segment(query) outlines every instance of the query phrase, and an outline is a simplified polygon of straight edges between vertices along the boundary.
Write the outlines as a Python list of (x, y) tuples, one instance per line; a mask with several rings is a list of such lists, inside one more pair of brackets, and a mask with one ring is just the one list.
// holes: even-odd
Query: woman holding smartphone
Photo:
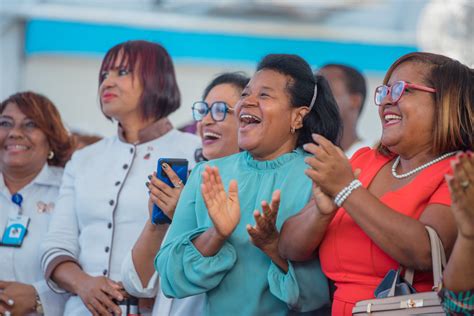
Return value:
[(195, 150), (199, 145), (199, 138), (174, 129), (167, 117), (180, 107), (180, 95), (171, 58), (161, 45), (144, 41), (130, 41), (114, 46), (105, 54), (99, 74), (99, 88), (101, 109), (106, 117), (118, 123), (118, 133), (76, 152), (66, 167), (59, 196), (47, 236), (42, 246), (42, 266), (49, 285), (58, 292), (65, 291), (72, 293), (66, 304), (65, 315), (110, 315), (110, 311), (120, 315), (120, 309), (116, 302), (124, 298), (120, 272), (123, 259), (132, 247), (148, 217), (147, 204), (147, 192), (144, 188), (144, 179), (155, 170), (158, 159), (162, 157), (185, 158), (192, 162)]
[[(208, 159), (215, 159), (240, 152), (237, 142), (237, 120), (234, 114), (234, 108), (240, 97), (242, 91), (250, 79), (239, 73), (224, 73), (212, 80), (204, 90), (202, 101), (198, 101), (193, 104), (193, 117), (198, 123), (198, 130), (202, 140), (202, 154)], [(201, 315), (203, 311), (204, 296), (200, 295), (180, 300), (166, 298), (159, 288), (158, 275), (154, 267), (153, 261), (160, 248), (165, 233), (168, 229), (169, 224), (153, 225), (149, 219), (145, 225), (140, 236), (130, 254), (124, 261), (122, 268), (122, 278), (125, 289), (134, 296), (141, 297), (153, 297), (158, 294), (153, 310), (153, 315)], [(152, 175), (148, 184), (150, 192), (149, 208), (151, 217), (153, 204), (159, 206), (168, 217), (172, 219), (178, 200), (183, 188), (179, 186), (172, 188), (158, 179), (156, 175)], [(165, 165), (164, 171), (173, 183), (177, 184), (180, 180), (172, 169)]]

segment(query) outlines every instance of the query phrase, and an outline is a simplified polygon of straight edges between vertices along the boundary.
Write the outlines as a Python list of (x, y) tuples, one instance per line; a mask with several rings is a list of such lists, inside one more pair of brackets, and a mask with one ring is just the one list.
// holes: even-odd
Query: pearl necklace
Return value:
[(403, 179), (408, 177), (432, 165), (442, 160), (455, 154), (457, 153), (455, 152), (451, 152), (443, 155), (420, 166), (406, 173), (402, 174), (397, 174), (396, 169), (397, 168), (400, 161), (400, 156), (397, 157), (394, 162), (391, 169), (393, 177), (397, 178), (398, 179)]

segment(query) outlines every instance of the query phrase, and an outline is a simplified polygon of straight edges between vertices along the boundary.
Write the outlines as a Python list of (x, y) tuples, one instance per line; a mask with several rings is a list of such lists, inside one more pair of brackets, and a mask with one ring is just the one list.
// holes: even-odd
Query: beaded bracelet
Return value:
[(354, 180), (351, 182), (345, 187), (336, 195), (334, 199), (334, 200), (336, 204), (336, 201), (340, 200), (343, 195), (353, 186), (354, 186), (357, 181), (358, 180)]
[(353, 191), (361, 186), (362, 186), (362, 184), (359, 180), (355, 179), (349, 185), (345, 187), (338, 193), (334, 199), (335, 204), (339, 207), (341, 207), (343, 203)]

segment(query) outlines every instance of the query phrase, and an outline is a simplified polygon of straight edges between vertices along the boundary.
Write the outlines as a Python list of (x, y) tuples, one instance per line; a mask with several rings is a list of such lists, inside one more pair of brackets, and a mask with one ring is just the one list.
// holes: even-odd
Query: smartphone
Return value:
[[(163, 163), (167, 163), (182, 181), (184, 186), (186, 183), (188, 172), (188, 162), (186, 159), (168, 158), (159, 158), (157, 165), (157, 178), (159, 179), (171, 187), (174, 187), (174, 185), (169, 178), (165, 172), (162, 167)], [(171, 219), (167, 217), (163, 211), (154, 203), (152, 214), (152, 224), (158, 224), (171, 223)]]

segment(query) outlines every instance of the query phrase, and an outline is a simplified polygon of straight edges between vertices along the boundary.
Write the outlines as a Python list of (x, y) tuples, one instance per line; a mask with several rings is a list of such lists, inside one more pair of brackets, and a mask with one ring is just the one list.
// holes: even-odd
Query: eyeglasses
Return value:
[(206, 115), (210, 112), (212, 119), (217, 122), (223, 121), (226, 117), (226, 113), (234, 111), (225, 102), (219, 101), (215, 102), (210, 106), (204, 101), (198, 101), (193, 104), (192, 109), (193, 117), (195, 121), (202, 121)]
[(408, 87), (409, 88), (427, 92), (435, 94), (436, 90), (432, 88), (420, 85), (407, 83), (404, 81), (396, 81), (390, 86), (384, 85), (378, 86), (375, 90), (375, 95), (374, 97), (376, 106), (381, 106), (382, 102), (387, 95), (390, 95), (390, 101), (394, 103), (398, 102)]

